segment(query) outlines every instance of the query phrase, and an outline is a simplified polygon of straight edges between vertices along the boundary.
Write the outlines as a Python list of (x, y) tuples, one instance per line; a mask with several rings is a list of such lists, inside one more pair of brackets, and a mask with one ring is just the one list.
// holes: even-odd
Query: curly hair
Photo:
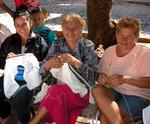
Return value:
[(75, 13), (70, 13), (64, 16), (63, 17), (61, 23), (62, 27), (68, 22), (72, 21), (76, 21), (77, 23), (78, 25), (79, 23), (80, 28), (83, 28), (85, 24), (85, 20), (79, 15)]
[(119, 32), (121, 28), (130, 28), (134, 30), (136, 38), (137, 37), (139, 37), (140, 25), (141, 27), (140, 22), (141, 21), (132, 17), (126, 17), (121, 19), (120, 19), (117, 24), (117, 28), (116, 32), (118, 33)]

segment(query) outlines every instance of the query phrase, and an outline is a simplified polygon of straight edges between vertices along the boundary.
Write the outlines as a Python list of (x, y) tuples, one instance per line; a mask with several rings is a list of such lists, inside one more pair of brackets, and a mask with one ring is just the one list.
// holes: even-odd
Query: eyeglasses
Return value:
[(78, 30), (81, 28), (79, 27), (63, 27), (64, 31), (65, 30), (71, 31), (69, 30), (73, 31)]
[(119, 36), (118, 34), (118, 38), (121, 40), (132, 40), (136, 37), (134, 36)]

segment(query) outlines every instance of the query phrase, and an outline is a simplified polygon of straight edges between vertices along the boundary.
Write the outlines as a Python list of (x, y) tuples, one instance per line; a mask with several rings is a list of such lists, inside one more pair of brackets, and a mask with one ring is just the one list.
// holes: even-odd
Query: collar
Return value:
[(43, 25), (39, 27), (32, 26), (32, 30), (35, 31), (39, 31), (44, 30), (45, 26)]
[(35, 33), (34, 33), (32, 30), (28, 39), (29, 41), (29, 39), (37, 37)]

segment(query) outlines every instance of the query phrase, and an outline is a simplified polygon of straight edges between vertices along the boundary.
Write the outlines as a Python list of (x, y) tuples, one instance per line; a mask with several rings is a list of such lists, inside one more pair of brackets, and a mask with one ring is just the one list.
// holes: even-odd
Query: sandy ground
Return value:
[[(150, 35), (150, 0), (114, 0), (114, 3), (112, 7), (112, 14), (111, 14), (113, 19), (117, 19), (121, 18), (125, 16), (132, 16), (141, 20), (142, 23), (141, 24), (142, 29), (141, 34), (142, 37), (144, 33), (144, 37), (149, 37)], [(44, 0), (40, 0), (42, 6), (50, 10), (51, 14), (57, 14), (59, 15), (55, 18), (48, 20), (47, 23), (49, 23), (51, 25), (59, 24), (60, 23), (61, 15), (70, 12), (75, 12), (79, 14), (84, 18), (86, 19), (86, 0), (66, 0), (46, 0), (48, 1), (46, 5), (45, 4)]]
[[(114, 3), (112, 7), (112, 17), (113, 19), (117, 19), (121, 18), (125, 16), (132, 16), (141, 20), (141, 37), (146, 37), (150, 38), (150, 0), (114, 0)], [(79, 14), (84, 18), (86, 19), (86, 0), (39, 0), (40, 2), (41, 7), (49, 10), (51, 14), (50, 15), (46, 21), (46, 23), (53, 31), (53, 29), (57, 30), (61, 30), (60, 25), (61, 16), (64, 14), (71, 12), (75, 12)], [(13, 23), (11, 18), (8, 14), (4, 14), (4, 11), (0, 11), (0, 22), (8, 26), (12, 32), (15, 32), (15, 30), (13, 26)], [(12, 9), (14, 9), (14, 5), (10, 1), (12, 0), (5, 0)], [(87, 30), (87, 28), (84, 29)]]

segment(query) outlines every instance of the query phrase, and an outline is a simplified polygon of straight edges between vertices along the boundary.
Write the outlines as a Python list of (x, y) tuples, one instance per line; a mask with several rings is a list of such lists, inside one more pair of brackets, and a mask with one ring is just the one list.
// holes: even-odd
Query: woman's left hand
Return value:
[(123, 76), (124, 75), (119, 75), (115, 74), (115, 75), (110, 76), (107, 81), (108, 83), (114, 85), (112, 86), (117, 86), (123, 84), (124, 83)]
[(70, 54), (66, 53), (65, 53), (60, 56), (61, 60), (63, 63), (67, 63), (71, 65), (73, 65), (77, 68), (79, 68), (81, 64), (80, 60), (79, 60)]

